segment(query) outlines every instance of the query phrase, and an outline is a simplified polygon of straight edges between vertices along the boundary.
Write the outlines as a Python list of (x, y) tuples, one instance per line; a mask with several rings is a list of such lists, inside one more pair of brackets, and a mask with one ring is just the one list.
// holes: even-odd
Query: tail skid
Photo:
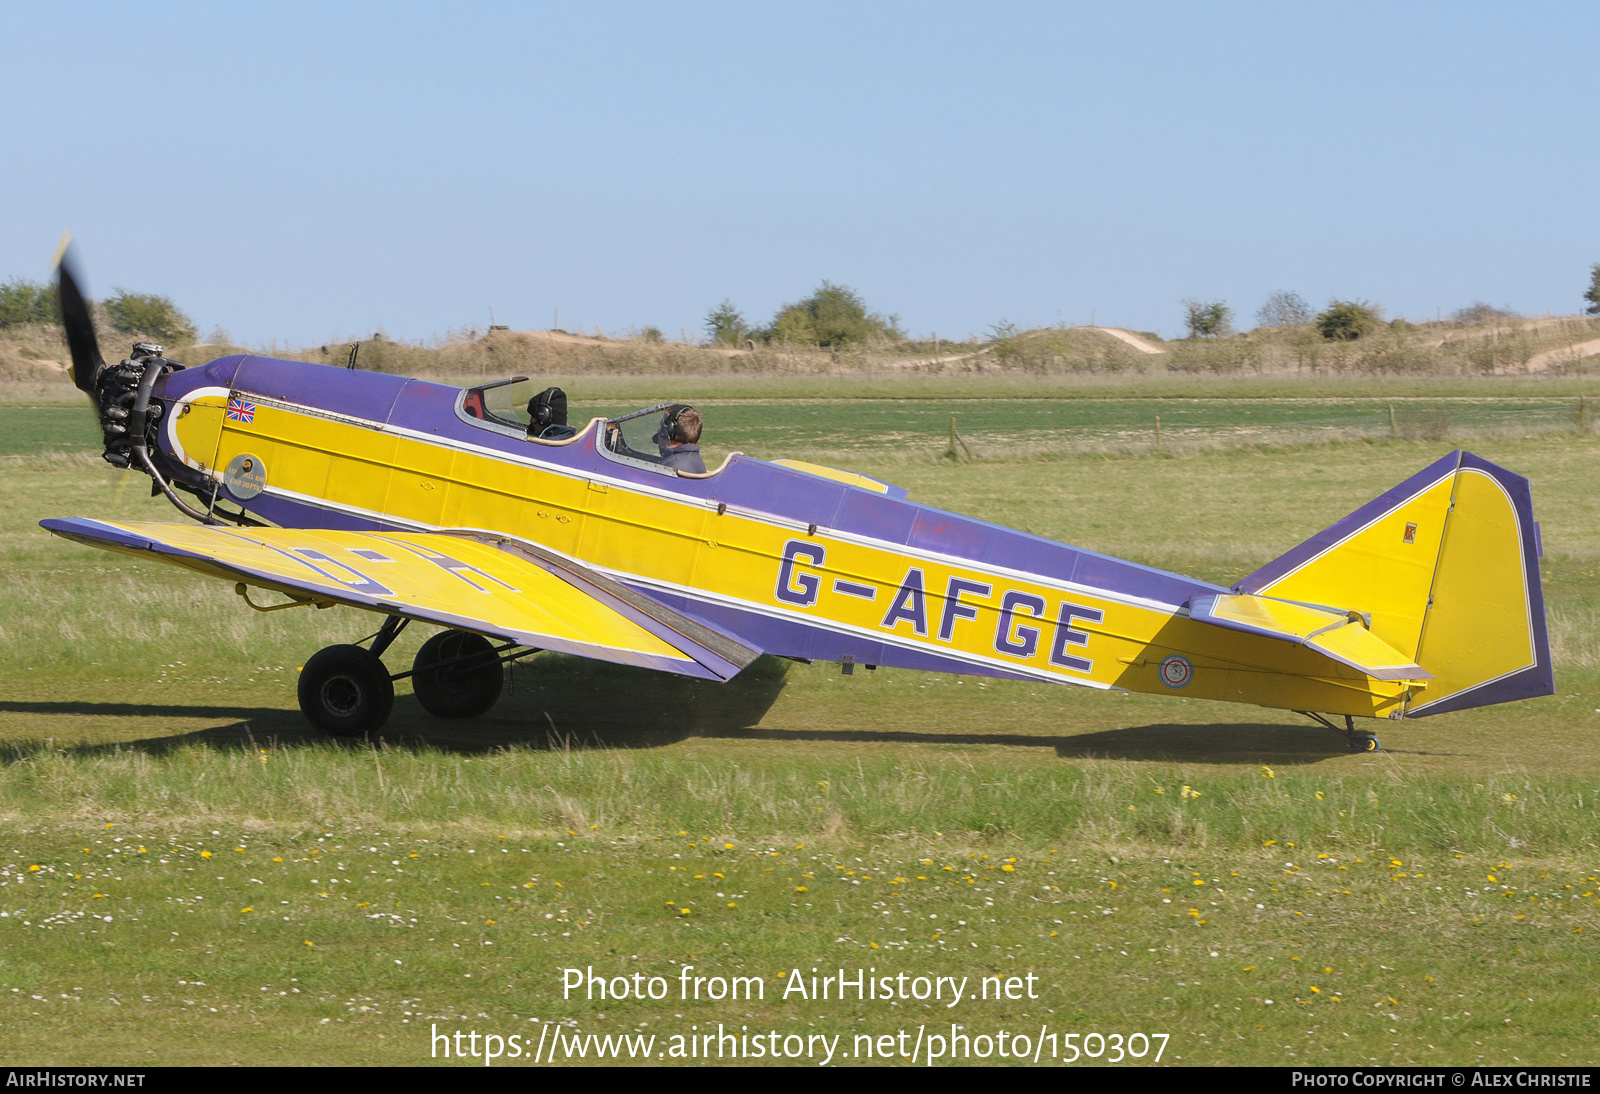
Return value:
[(1370, 633), (1433, 675), (1426, 689), (1408, 698), (1403, 716), (1416, 717), (1551, 694), (1554, 690), (1538, 565), (1542, 552), (1527, 480), (1473, 454), (1457, 450), (1244, 579), (1233, 592), (1355, 611), (1370, 620)]

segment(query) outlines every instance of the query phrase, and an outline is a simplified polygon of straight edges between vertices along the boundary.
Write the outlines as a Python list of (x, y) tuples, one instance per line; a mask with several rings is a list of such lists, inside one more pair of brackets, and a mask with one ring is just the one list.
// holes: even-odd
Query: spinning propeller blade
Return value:
[(71, 356), (73, 381), (78, 388), (94, 398), (96, 375), (105, 364), (99, 349), (89, 305), (73, 272), (69, 251), (70, 233), (64, 235), (57, 252), (56, 265), (62, 319)]

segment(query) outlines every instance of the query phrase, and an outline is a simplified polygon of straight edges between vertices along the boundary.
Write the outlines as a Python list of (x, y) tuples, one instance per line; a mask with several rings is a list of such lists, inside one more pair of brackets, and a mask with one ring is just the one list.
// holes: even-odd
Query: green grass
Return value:
[[(1530, 477), (1548, 554), (1543, 563), (1560, 693), (1547, 699), (1382, 727), (1386, 752), (1362, 755), (1292, 715), (1254, 708), (925, 674), (760, 662), (733, 684), (714, 687), (541, 654), (513, 671), (510, 693), (482, 720), (443, 724), (422, 714), (404, 685), (381, 743), (344, 746), (315, 739), (294, 709), (294, 670), (318, 646), (371, 633), (368, 617), (346, 611), (250, 614), (225, 585), (69, 545), (36, 529), (43, 515), (169, 517), (144, 480), (85, 457), (10, 450), (0, 509), (0, 1027), (14, 1063), (417, 1063), (429, 1059), (429, 1028), (526, 1035), (559, 1020), (567, 1032), (684, 1034), (707, 1023), (843, 1036), (938, 1029), (1172, 1034), (1163, 1063), (1568, 1063), (1592, 1059), (1600, 829), (1599, 514), (1591, 498), (1600, 440), (1556, 434), (1484, 437), (1474, 449)], [(715, 402), (707, 418), (765, 456), (834, 445), (836, 463), (905, 484), (917, 499), (1218, 581), (1249, 571), (1438, 457), (1448, 443), (1382, 439), (1199, 450), (1176, 456), (1057, 452), (1043, 459), (938, 460), (949, 409), (889, 404)], [(776, 998), (792, 968), (1038, 977), (1039, 999), (937, 1006)], [(700, 975), (767, 977), (764, 1002), (562, 1000), (561, 968), (676, 978), (685, 963)], [(1127, 410), (1016, 402), (960, 406), (963, 433), (1001, 432), (1027, 409), (1058, 428), (1092, 428)], [(885, 461), (878, 438), (929, 433), (928, 459)], [(1258, 421), (1295, 423), (1300, 404), (1254, 405)], [(424, 635), (407, 631), (389, 661), (404, 665)]]

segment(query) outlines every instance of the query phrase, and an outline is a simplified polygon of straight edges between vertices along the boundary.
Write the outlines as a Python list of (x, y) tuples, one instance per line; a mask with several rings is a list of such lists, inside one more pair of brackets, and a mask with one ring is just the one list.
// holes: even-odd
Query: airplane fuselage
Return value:
[(272, 523), (291, 528), (412, 530), (473, 529), (526, 540), (586, 564), (772, 655), (1034, 680), (1368, 716), (1385, 716), (1402, 709), (1407, 682), (1375, 680), (1290, 643), (1206, 625), (1188, 617), (1188, 601), (1227, 589), (918, 504), (870, 479), (860, 485), (736, 454), (705, 477), (685, 477), (608, 452), (598, 419), (565, 443), (538, 442), (464, 412), (461, 389), (425, 381), (252, 356), (233, 356), (165, 377), (157, 393), (169, 407), (158, 438), (165, 455), (194, 484), (223, 483), (221, 497)]

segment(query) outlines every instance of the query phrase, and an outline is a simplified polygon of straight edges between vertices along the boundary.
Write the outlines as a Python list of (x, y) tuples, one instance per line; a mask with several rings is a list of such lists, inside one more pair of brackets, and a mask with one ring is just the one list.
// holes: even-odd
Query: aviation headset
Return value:
[(655, 438), (658, 443), (688, 443), (681, 433), (679, 418), (683, 412), (692, 408), (687, 404), (674, 404), (666, 409)]

